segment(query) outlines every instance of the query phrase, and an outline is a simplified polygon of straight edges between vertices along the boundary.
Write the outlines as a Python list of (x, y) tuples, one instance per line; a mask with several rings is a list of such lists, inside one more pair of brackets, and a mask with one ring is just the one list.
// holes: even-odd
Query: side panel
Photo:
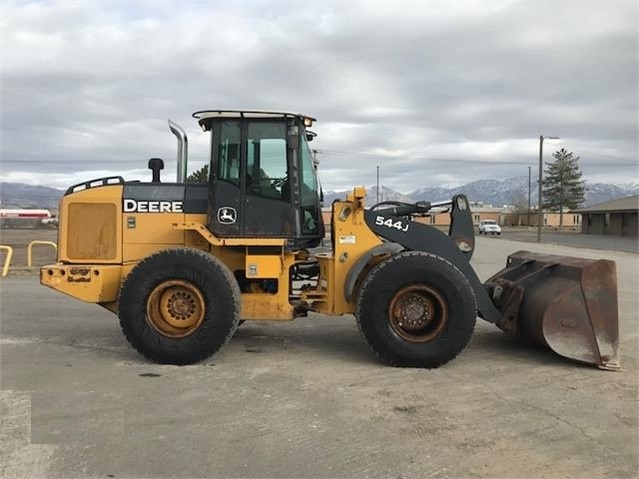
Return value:
[(68, 263), (117, 264), (122, 262), (122, 227), (119, 219), (122, 213), (122, 185), (109, 185), (80, 191), (62, 197), (60, 201), (60, 216), (58, 246), (58, 261)]
[(361, 257), (373, 248), (382, 243), (379, 237), (370, 229), (365, 220), (364, 215), (365, 211), (351, 202), (336, 202), (333, 206), (333, 225), (334, 247), (333, 256), (318, 255), (321, 267), (319, 290), (328, 292), (327, 301), (317, 302), (314, 306), (319, 312), (330, 314), (346, 314), (354, 311), (357, 298), (345, 299), (344, 288), (349, 272)]
[(156, 183), (133, 183), (124, 185), (122, 198), (123, 212), (121, 221), (123, 250), (123, 262), (137, 261), (158, 250), (185, 245), (187, 232), (173, 228), (173, 223), (184, 222), (187, 216), (201, 216), (200, 221), (205, 221), (207, 198), (207, 185), (203, 184), (186, 185), (182, 184)]
[[(112, 203), (75, 202), (68, 206), (67, 210), (68, 222), (72, 225), (83, 225), (80, 234), (70, 234), (67, 239), (66, 252), (70, 260), (80, 261), (87, 258), (93, 258), (97, 260), (103, 260), (112, 261), (116, 260), (118, 253), (118, 224), (117, 205)], [(76, 231), (75, 227), (70, 231)]]
[(257, 277), (250, 274), (251, 265), (257, 266), (257, 271), (261, 277), (265, 278), (269, 277), (277, 282), (277, 291), (272, 293), (259, 291), (242, 293), (241, 319), (246, 320), (280, 320), (289, 321), (294, 319), (294, 309), (289, 300), (289, 293), (290, 267), (295, 263), (295, 256), (291, 254), (284, 254), (280, 256), (265, 255), (261, 260), (257, 255), (246, 255), (246, 271), (248, 279), (253, 280)]

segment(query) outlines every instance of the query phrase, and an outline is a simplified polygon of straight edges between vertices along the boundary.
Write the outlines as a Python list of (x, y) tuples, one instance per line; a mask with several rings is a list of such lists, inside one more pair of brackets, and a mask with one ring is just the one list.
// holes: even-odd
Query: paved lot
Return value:
[[(542, 243), (548, 244), (552, 244), (600, 250), (610, 250), (637, 253), (639, 252), (639, 239), (636, 237), (624, 237), (609, 235), (592, 235), (582, 234), (578, 232), (564, 232), (542, 231)], [(530, 242), (536, 242), (537, 238), (537, 234), (536, 230), (513, 229), (504, 228), (503, 232), (501, 236), (487, 236), (488, 238), (497, 239), (503, 238), (511, 240)]]
[(613, 259), (618, 264), (622, 372), (608, 372), (567, 362), (542, 350), (519, 344), (488, 324), (478, 323), (473, 341), (458, 359), (437, 370), (400, 369), (381, 366), (370, 354), (352, 319), (315, 316), (286, 324), (246, 323), (221, 353), (201, 364), (185, 367), (163, 366), (147, 363), (128, 346), (112, 313), (47, 290), (31, 277), (10, 277), (0, 281), (0, 369), (1, 377), (0, 477), (389, 477), (393, 478), (498, 477), (572, 478), (593, 477), (638, 477), (637, 357), (639, 332), (637, 324), (639, 257), (633, 254), (480, 238), (473, 263), (482, 279), (501, 268), (508, 253), (521, 249)]

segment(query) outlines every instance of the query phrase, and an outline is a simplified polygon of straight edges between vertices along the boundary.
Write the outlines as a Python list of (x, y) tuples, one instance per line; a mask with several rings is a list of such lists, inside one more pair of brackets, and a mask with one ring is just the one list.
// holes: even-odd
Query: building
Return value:
[[(535, 227), (538, 225), (539, 217), (538, 210), (532, 210), (529, 216), (527, 212), (511, 212), (507, 214), (504, 220), (504, 225), (515, 226), (528, 226)], [(582, 216), (578, 211), (564, 211), (563, 216), (563, 221), (562, 230), (578, 230), (581, 228)], [(560, 214), (553, 212), (542, 212), (542, 227), (558, 230), (561, 221)]]
[(638, 237), (639, 195), (636, 195), (602, 203), (578, 210), (574, 213), (582, 214), (582, 233), (587, 234), (614, 235), (623, 236)]

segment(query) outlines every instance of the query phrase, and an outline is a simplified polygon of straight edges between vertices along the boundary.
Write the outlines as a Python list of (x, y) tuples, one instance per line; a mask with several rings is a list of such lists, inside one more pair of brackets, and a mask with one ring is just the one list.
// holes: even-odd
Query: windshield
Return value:
[(488, 225), (494, 225), (497, 223), (493, 220), (485, 220), (481, 223)]
[(302, 233), (315, 235), (319, 232), (321, 217), (319, 209), (319, 203), (318, 186), (312, 152), (304, 135), (301, 136), (300, 154), (301, 160), (300, 177), (301, 215)]
[(312, 152), (306, 139), (302, 135), (301, 156), (301, 202), (302, 206), (313, 206), (317, 203), (318, 193), (317, 181)]

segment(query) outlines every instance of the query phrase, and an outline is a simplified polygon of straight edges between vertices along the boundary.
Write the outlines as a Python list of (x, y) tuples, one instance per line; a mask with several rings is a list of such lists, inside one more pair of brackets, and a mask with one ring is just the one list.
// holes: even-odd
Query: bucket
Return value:
[(528, 339), (549, 348), (558, 354), (576, 361), (595, 365), (603, 369), (619, 369), (618, 342), (618, 304), (615, 262), (607, 260), (597, 260), (520, 251), (509, 256), (505, 268), (490, 278), (485, 283), (495, 305), (502, 315), (496, 325), (508, 333)]

